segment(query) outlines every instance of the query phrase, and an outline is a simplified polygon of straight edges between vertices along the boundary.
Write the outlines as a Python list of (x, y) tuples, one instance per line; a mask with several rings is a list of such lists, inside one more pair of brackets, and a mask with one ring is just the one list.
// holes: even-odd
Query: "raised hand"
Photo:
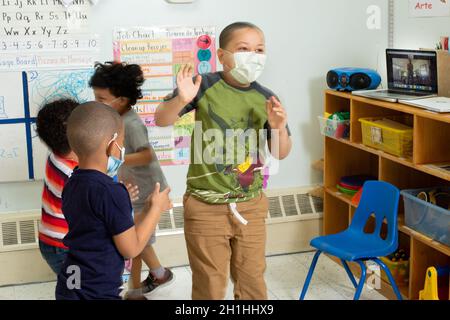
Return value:
[(201, 75), (196, 76), (195, 83), (192, 78), (194, 69), (192, 65), (183, 65), (177, 75), (177, 79), (178, 95), (179, 99), (185, 104), (189, 104), (196, 96), (200, 88), (201, 83), (202, 79)]
[(276, 97), (273, 96), (267, 100), (266, 103), (266, 109), (268, 117), (268, 122), (271, 128), (272, 129), (279, 130), (283, 130), (286, 128), (287, 124), (287, 115), (286, 111), (279, 101), (278, 101)]

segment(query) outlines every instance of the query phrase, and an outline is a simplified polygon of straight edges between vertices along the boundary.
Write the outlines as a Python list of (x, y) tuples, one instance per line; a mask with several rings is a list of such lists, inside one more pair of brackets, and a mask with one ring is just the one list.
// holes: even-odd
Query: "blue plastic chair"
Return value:
[[(341, 261), (352, 283), (356, 289), (354, 300), (359, 300), (362, 291), (366, 280), (366, 268), (365, 261), (373, 261), (379, 265), (386, 273), (398, 299), (402, 301), (402, 297), (389, 269), (386, 266), (378, 257), (390, 255), (398, 249), (398, 234), (397, 221), (399, 198), (400, 194), (398, 189), (394, 186), (388, 183), (379, 181), (368, 181), (364, 185), (360, 203), (349, 228), (343, 232), (333, 235), (325, 236), (316, 238), (311, 241), (310, 245), (318, 249), (313, 259), (302, 291), (300, 296), (300, 300), (304, 300), (307, 291), (319, 257), (322, 252), (338, 257)], [(358, 285), (346, 261), (357, 262), (361, 268), (361, 277)], [(370, 234), (363, 232), (368, 220), (373, 214), (375, 217), (375, 232)], [(387, 236), (384, 240), (380, 234), (384, 219), (387, 219)]]

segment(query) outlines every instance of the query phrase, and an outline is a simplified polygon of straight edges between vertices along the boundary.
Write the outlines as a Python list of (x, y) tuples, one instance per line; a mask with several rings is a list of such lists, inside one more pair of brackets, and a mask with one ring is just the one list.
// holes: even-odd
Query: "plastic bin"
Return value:
[(320, 115), (318, 118), (319, 119), (320, 129), (322, 135), (334, 138), (349, 138), (350, 134), (350, 120), (334, 120), (326, 118)]
[(363, 118), (359, 119), (362, 125), (362, 136), (363, 144), (403, 158), (408, 158), (412, 157), (413, 143), (413, 128), (407, 125), (409, 118), (406, 116), (390, 116), (392, 117)]
[[(404, 261), (394, 262), (385, 257), (381, 257), (380, 259), (389, 269), (395, 281), (398, 286), (407, 286), (409, 282), (409, 259), (408, 261)], [(389, 280), (385, 272), (381, 272), (381, 277), (384, 281), (389, 283)]]
[(431, 238), (448, 246), (450, 246), (450, 210), (432, 204), (418, 198), (417, 195), (423, 191), (428, 192), (437, 189), (446, 192), (450, 192), (450, 187), (439, 187), (435, 188), (410, 190), (403, 190), (401, 193), (403, 197), (405, 206), (405, 225)]

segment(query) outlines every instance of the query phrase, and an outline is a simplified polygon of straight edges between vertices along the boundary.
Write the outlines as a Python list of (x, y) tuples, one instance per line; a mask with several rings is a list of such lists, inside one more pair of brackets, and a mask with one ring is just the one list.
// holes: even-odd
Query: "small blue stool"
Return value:
[[(349, 228), (341, 233), (316, 238), (311, 241), (310, 245), (318, 250), (315, 255), (312, 262), (303, 288), (300, 296), (300, 300), (304, 300), (306, 294), (319, 257), (322, 252), (338, 257), (341, 261), (350, 279), (356, 290), (354, 300), (359, 300), (362, 291), (366, 280), (366, 268), (365, 261), (373, 261), (379, 265), (386, 273), (396, 295), (399, 301), (403, 299), (389, 269), (378, 257), (390, 255), (397, 250), (398, 244), (398, 229), (397, 225), (398, 207), (400, 194), (398, 189), (394, 186), (388, 183), (380, 181), (369, 181), (364, 184), (360, 203)], [(361, 277), (358, 285), (346, 261), (359, 263), (361, 270)], [(363, 232), (368, 220), (373, 214), (376, 221), (375, 232), (370, 234)], [(380, 234), (385, 218), (387, 221), (387, 236), (384, 240)]]

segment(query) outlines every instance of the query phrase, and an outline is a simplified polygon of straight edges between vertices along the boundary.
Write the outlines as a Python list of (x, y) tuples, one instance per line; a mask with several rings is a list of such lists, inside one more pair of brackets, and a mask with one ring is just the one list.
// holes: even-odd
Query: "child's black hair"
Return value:
[(221, 33), (219, 38), (219, 42), (220, 48), (225, 49), (229, 42), (232, 37), (233, 33), (238, 30), (248, 28), (257, 30), (262, 32), (262, 31), (259, 27), (254, 24), (247, 22), (235, 22), (235, 23), (228, 25)]
[(113, 138), (115, 133), (119, 135), (122, 128), (123, 130), (123, 122), (118, 112), (112, 108), (102, 103), (96, 102), (88, 102), (81, 105), (73, 112), (68, 121), (67, 130), (67, 134), (69, 142), (73, 150), (78, 157), (89, 156), (98, 151), (99, 149), (105, 141), (109, 141)]
[(135, 105), (137, 101), (143, 97), (141, 88), (145, 81), (143, 73), (139, 65), (114, 62), (106, 62), (105, 64), (97, 63), (95, 65), (95, 72), (89, 83), (90, 87), (95, 88), (109, 89), (115, 97), (123, 97), (129, 99), (129, 107)]
[(60, 156), (64, 156), (71, 152), (71, 149), (67, 137), (67, 122), (69, 117), (79, 104), (79, 103), (71, 99), (61, 99), (45, 104), (38, 113), (36, 124), (36, 129), (39, 137), (48, 147), (52, 152)]

